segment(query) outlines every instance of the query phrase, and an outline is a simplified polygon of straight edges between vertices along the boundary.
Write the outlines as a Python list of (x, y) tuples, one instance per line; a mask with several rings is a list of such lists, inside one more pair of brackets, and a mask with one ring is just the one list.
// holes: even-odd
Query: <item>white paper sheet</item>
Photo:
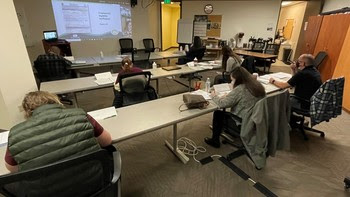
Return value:
[(108, 107), (110, 108), (106, 108), (99, 110), (97, 110), (93, 111), (87, 113), (96, 120), (101, 120), (109, 118), (116, 116), (117, 116), (117, 113), (115, 107)]
[(231, 88), (229, 83), (224, 83), (222, 84), (214, 85), (213, 87), (216, 93), (224, 92), (228, 92), (231, 91)]
[(0, 135), (0, 147), (6, 145), (7, 145), (8, 139), (9, 131), (4, 131), (6, 132), (1, 132)]
[(65, 56), (64, 58), (70, 61), (74, 61), (75, 60), (74, 56)]
[(95, 74), (96, 79), (95, 82), (96, 83), (99, 85), (104, 85), (114, 83), (116, 81), (116, 77), (113, 77), (111, 73), (112, 72), (103, 72), (105, 73), (101, 73)]
[(197, 90), (195, 91), (190, 93), (193, 94), (197, 95), (201, 95), (207, 100), (211, 100), (210, 93), (206, 92), (202, 90)]

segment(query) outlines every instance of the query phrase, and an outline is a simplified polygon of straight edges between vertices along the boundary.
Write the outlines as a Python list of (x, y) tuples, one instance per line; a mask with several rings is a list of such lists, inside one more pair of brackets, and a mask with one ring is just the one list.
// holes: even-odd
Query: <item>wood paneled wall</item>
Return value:
[(345, 77), (345, 83), (343, 101), (343, 106), (349, 113), (350, 111), (350, 28), (349, 28), (346, 35), (343, 46), (340, 53), (339, 58), (333, 75), (333, 79), (338, 77), (343, 76)]

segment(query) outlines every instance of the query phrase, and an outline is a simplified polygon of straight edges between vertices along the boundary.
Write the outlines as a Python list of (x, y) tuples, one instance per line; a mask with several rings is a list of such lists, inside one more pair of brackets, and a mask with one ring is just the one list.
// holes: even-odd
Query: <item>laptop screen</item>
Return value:
[(57, 32), (55, 31), (44, 31), (43, 33), (44, 35), (44, 39), (47, 40), (56, 40), (59, 38), (57, 36)]

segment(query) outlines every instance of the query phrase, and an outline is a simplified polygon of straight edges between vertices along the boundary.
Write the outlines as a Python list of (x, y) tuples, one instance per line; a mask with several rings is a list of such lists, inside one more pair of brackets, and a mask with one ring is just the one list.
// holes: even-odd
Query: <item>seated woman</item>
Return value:
[[(240, 57), (235, 53), (233, 51), (229, 46), (225, 46), (223, 47), (222, 48), (222, 68), (226, 73), (230, 73), (233, 69), (241, 65), (242, 63), (242, 61)], [(217, 75), (214, 80), (214, 84), (217, 84), (230, 82), (230, 78), (229, 74), (225, 75)]]
[(179, 59), (178, 64), (185, 64), (194, 60), (194, 58), (198, 58), (196, 59), (201, 60), (203, 58), (205, 50), (205, 47), (202, 46), (202, 44), (201, 40), (199, 36), (195, 36), (194, 39), (193, 43), (188, 52), (186, 52), (186, 57), (180, 58)]
[(39, 91), (28, 93), (21, 104), (25, 112), (26, 120), (11, 128), (8, 140), (8, 147), (5, 156), (5, 164), (7, 169), (11, 172), (15, 172), (35, 168), (62, 160), (72, 156), (76, 156), (92, 152), (106, 146), (111, 145), (112, 142), (110, 134), (97, 122), (92, 117), (88, 115), (81, 109), (76, 108), (72, 109), (65, 109), (56, 95), (47, 92)]
[[(220, 110), (216, 110), (213, 115), (212, 130), (213, 131), (212, 138), (205, 138), (205, 142), (213, 147), (220, 148), (220, 142), (219, 138), (222, 131), (224, 122), (226, 118), (231, 118), (232, 114), (239, 119), (242, 119), (247, 110), (253, 107), (257, 101), (264, 97), (266, 93), (264, 87), (256, 80), (253, 77), (247, 70), (242, 67), (237, 67), (231, 72), (230, 76), (232, 81), (231, 83), (233, 87), (231, 92), (225, 96), (221, 97), (217, 96), (214, 91), (211, 92), (212, 100), (221, 108), (231, 108), (231, 112), (227, 112)], [(240, 132), (241, 122), (237, 120), (233, 124), (234, 130), (238, 133)]]
[(131, 60), (127, 57), (126, 57), (122, 59), (121, 66), (122, 70), (119, 73), (115, 83), (114, 88), (115, 97), (113, 102), (113, 106), (114, 106), (117, 108), (122, 106), (122, 98), (120, 93), (119, 78), (121, 76), (125, 74), (143, 72), (143, 70), (142, 69), (137, 67), (133, 67), (133, 64)]

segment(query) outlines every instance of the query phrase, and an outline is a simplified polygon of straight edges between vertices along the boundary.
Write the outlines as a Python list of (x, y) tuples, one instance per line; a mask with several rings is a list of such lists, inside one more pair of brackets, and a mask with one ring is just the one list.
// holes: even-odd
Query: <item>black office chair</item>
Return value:
[(152, 100), (157, 99), (158, 97), (155, 90), (150, 84), (151, 76), (151, 72), (147, 71), (147, 72), (136, 73), (132, 73), (123, 75), (118, 78), (120, 88), (120, 92), (116, 92), (116, 89), (114, 93), (119, 94), (117, 98), (116, 96), (114, 100), (114, 105), (116, 108), (120, 107), (127, 106)]
[[(265, 134), (268, 142), (267, 143), (266, 157), (271, 156), (275, 156), (276, 151), (282, 149), (289, 149), (289, 123), (288, 125), (290, 111), (289, 100), (289, 94), (288, 90), (284, 90), (273, 93), (271, 93), (257, 103), (262, 102), (261, 104), (262, 108), (252, 108), (252, 113), (263, 113), (267, 118), (265, 124), (267, 127), (267, 133)], [(232, 122), (239, 122), (243, 125), (248, 120), (243, 120), (239, 117), (232, 114), (224, 120), (223, 131), (220, 137), (223, 137), (223, 144), (227, 143), (239, 149), (239, 151), (244, 153), (251, 159), (252, 159), (242, 142), (241, 137), (241, 126), (237, 126)], [(259, 134), (250, 133), (247, 135), (257, 135)], [(259, 133), (260, 136), (264, 133)], [(255, 109), (260, 111), (254, 111)], [(235, 155), (231, 153), (230, 155)]]
[(318, 52), (318, 53), (315, 58), (315, 66), (318, 70), (324, 60), (328, 55), (327, 52), (323, 51), (322, 51)]
[[(305, 126), (305, 117), (311, 118), (311, 105), (311, 100), (321, 100), (320, 102), (324, 103), (328, 102), (332, 105), (328, 105), (326, 109), (314, 109), (313, 112), (317, 116), (322, 115), (328, 119), (322, 120), (328, 122), (330, 118), (336, 117), (335, 114), (328, 115), (328, 113), (333, 113), (335, 110), (337, 115), (340, 115), (342, 111), (342, 103), (344, 84), (345, 79), (342, 76), (341, 78), (328, 80), (321, 85), (321, 86), (311, 98), (310, 100), (306, 100), (302, 98), (298, 97), (294, 95), (291, 95), (292, 98), (297, 100), (300, 104), (300, 106), (292, 106), (292, 111), (294, 115), (292, 116), (295, 120), (297, 125), (291, 125), (292, 127), (296, 126), (301, 132), (304, 138), (304, 140), (308, 140), (308, 137), (306, 135), (305, 130), (320, 134), (323, 139), (325, 136), (325, 132), (312, 128), (312, 126), (321, 122), (321, 121), (315, 122), (311, 119), (311, 127)], [(333, 99), (329, 97), (330, 94), (335, 95)], [(315, 96), (318, 92), (320, 93), (318, 97)], [(329, 86), (332, 88), (325, 88)]]
[(33, 169), (0, 176), (0, 193), (6, 196), (29, 197), (48, 196), (52, 197), (73, 196), (79, 197), (94, 196), (98, 197), (117, 196), (121, 196), (121, 178), (121, 160), (120, 153), (112, 146), (107, 148), (112, 151), (108, 151), (103, 149), (90, 153), (60, 161), (47, 165)]
[(160, 48), (154, 46), (154, 40), (151, 38), (145, 38), (147, 39), (143, 39), (143, 43), (146, 50), (146, 51), (151, 52), (155, 52), (156, 48), (159, 52), (160, 50)]
[(254, 42), (252, 47), (252, 51), (254, 52), (258, 52), (262, 53), (264, 50), (265, 46), (265, 42), (261, 41), (262, 42), (256, 41), (258, 42)]
[[(268, 69), (267, 72), (268, 73), (269, 73), (271, 65), (271, 64), (276, 62), (276, 59), (262, 59), (264, 60), (258, 59), (256, 62), (256, 66), (260, 67), (264, 67), (264, 73), (266, 72), (266, 68)], [(264, 52), (265, 54), (278, 55), (279, 50), (280, 46), (279, 44), (267, 44), (265, 50), (264, 48)]]
[(120, 50), (121, 54), (130, 53), (132, 53), (137, 50), (137, 49), (133, 47), (133, 40), (130, 38), (121, 38), (120, 40), (119, 38)]
[(149, 61), (151, 52), (145, 49), (139, 49), (141, 50), (134, 51), (132, 54), (132, 61), (134, 65), (135, 66), (144, 69), (149, 69), (151, 66), (151, 62)]
[[(57, 80), (61, 80), (66, 79), (75, 78), (75, 73), (67, 68), (71, 65), (66, 64), (68, 63), (63, 58), (57, 59), (43, 59), (39, 58), (40, 56), (38, 58), (38, 59), (34, 61), (34, 68), (35, 68), (37, 72), (37, 76), (40, 82), (44, 82)], [(71, 100), (67, 99), (67, 95), (63, 94), (59, 96), (61, 101), (66, 104), (71, 105), (73, 105), (73, 102)]]
[(249, 72), (251, 73), (251, 74), (256, 72), (256, 69), (255, 58), (251, 56), (246, 56), (241, 65), (243, 67)]

